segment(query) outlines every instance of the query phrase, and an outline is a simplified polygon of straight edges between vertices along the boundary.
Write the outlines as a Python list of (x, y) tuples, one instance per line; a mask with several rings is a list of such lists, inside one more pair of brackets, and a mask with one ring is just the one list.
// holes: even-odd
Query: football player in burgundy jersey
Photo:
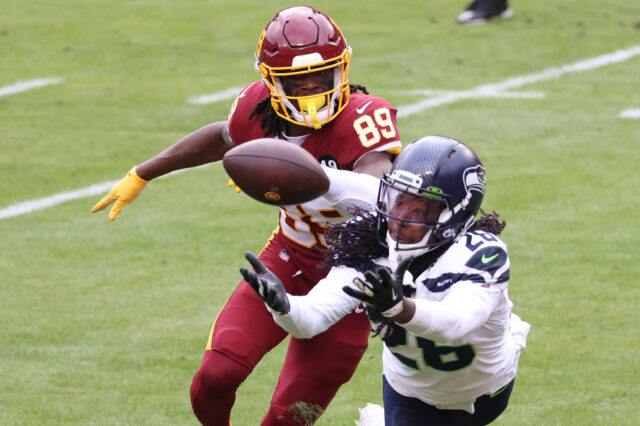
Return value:
[[(122, 209), (135, 198), (150, 180), (172, 171), (218, 161), (232, 147), (257, 138), (272, 137), (300, 145), (318, 159), (328, 173), (332, 183), (327, 194), (302, 205), (280, 207), (279, 225), (258, 258), (277, 276), (290, 294), (305, 295), (328, 272), (318, 268), (326, 246), (323, 231), (328, 225), (348, 219), (350, 207), (375, 203), (378, 179), (391, 168), (393, 158), (402, 148), (396, 122), (396, 109), (385, 100), (369, 95), (364, 87), (348, 84), (348, 73), (351, 51), (341, 31), (330, 17), (310, 7), (293, 7), (278, 12), (266, 26), (259, 38), (256, 67), (263, 78), (244, 87), (232, 106), (228, 120), (209, 124), (184, 137), (169, 148), (131, 170), (91, 211), (100, 211), (115, 201), (108, 217), (113, 221)], [(275, 323), (260, 299), (246, 281), (242, 281), (222, 309), (211, 328), (202, 363), (192, 382), (191, 399), (194, 413), (204, 425), (228, 425), (237, 389), (264, 355), (284, 339), (288, 334)], [(263, 425), (313, 423), (328, 405), (341, 385), (350, 379), (367, 347), (369, 323), (365, 315), (359, 311), (347, 315), (332, 328), (311, 339), (291, 338), (286, 357), (269, 409), (262, 421)], [(301, 418), (301, 403), (312, 417)]]

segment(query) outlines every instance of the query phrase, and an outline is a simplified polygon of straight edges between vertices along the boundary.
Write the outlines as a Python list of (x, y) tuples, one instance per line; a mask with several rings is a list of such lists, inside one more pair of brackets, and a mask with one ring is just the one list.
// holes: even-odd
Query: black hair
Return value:
[(506, 226), (506, 221), (500, 221), (497, 219), (501, 216), (494, 210), (490, 214), (486, 212), (482, 209), (480, 209), (481, 216), (472, 226), (469, 230), (476, 230), (476, 229), (491, 233), (495, 235), (500, 235)]
[[(357, 208), (353, 212), (353, 218), (347, 221), (331, 225), (325, 230), (324, 235), (329, 247), (325, 252), (325, 256), (321, 265), (322, 269), (340, 265), (353, 266), (361, 264), (367, 261), (388, 255), (388, 248), (379, 242), (384, 241), (385, 235), (377, 235), (378, 232), (385, 233), (385, 229), (378, 230), (378, 215)], [(500, 216), (495, 210), (489, 214), (480, 208), (480, 217), (469, 230), (480, 230), (499, 235), (506, 226), (506, 221), (498, 221)], [(431, 252), (427, 252), (414, 261), (416, 267), (423, 267), (425, 262), (432, 263), (450, 246), (446, 245)]]
[[(249, 114), (249, 120), (251, 120), (253, 116), (260, 113), (265, 113), (260, 120), (260, 126), (264, 131), (264, 136), (267, 137), (272, 136), (276, 134), (281, 133), (285, 130), (287, 121), (277, 115), (271, 103), (271, 97), (267, 95), (267, 97), (258, 102)], [(369, 94), (365, 86), (350, 84), (349, 87), (351, 92), (359, 91), (365, 94)]]
[(325, 257), (320, 266), (322, 268), (328, 268), (339, 265), (356, 266), (361, 264), (367, 261), (388, 255), (388, 249), (384, 246), (380, 244), (380, 239), (377, 235), (378, 229), (378, 220), (376, 215), (357, 207), (353, 212), (353, 218), (347, 221), (330, 225), (324, 232), (325, 239), (329, 247), (325, 252)]

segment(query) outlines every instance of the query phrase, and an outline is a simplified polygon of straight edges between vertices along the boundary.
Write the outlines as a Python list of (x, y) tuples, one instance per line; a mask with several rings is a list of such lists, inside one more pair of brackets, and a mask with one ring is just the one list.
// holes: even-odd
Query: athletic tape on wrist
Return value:
[(397, 304), (387, 310), (383, 312), (382, 313), (383, 316), (389, 318), (389, 317), (393, 317), (399, 314), (403, 311), (403, 300), (401, 299)]

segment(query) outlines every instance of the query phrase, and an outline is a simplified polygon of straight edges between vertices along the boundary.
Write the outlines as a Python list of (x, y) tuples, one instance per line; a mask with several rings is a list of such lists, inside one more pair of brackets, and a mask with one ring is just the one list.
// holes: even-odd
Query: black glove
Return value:
[(273, 310), (282, 315), (289, 312), (289, 303), (286, 291), (282, 283), (270, 270), (266, 268), (254, 254), (246, 251), (245, 256), (256, 272), (251, 271), (244, 267), (240, 267), (240, 272), (244, 278), (251, 286), (262, 300)]
[(386, 317), (392, 317), (397, 315), (402, 312), (404, 295), (403, 294), (403, 279), (406, 271), (413, 258), (410, 257), (402, 261), (396, 270), (393, 276), (388, 268), (378, 268), (376, 272), (368, 271), (364, 272), (366, 283), (359, 278), (354, 278), (353, 283), (361, 290), (359, 291), (347, 286), (342, 287), (344, 292), (353, 297), (358, 298), (382, 313)]

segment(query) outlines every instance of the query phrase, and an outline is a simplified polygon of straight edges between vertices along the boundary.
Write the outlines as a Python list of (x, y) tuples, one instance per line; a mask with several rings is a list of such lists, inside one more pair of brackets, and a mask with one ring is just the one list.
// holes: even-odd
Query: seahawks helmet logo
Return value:
[(466, 169), (463, 174), (464, 185), (467, 192), (474, 190), (478, 191), (484, 194), (485, 192), (486, 177), (484, 168), (480, 164)]

